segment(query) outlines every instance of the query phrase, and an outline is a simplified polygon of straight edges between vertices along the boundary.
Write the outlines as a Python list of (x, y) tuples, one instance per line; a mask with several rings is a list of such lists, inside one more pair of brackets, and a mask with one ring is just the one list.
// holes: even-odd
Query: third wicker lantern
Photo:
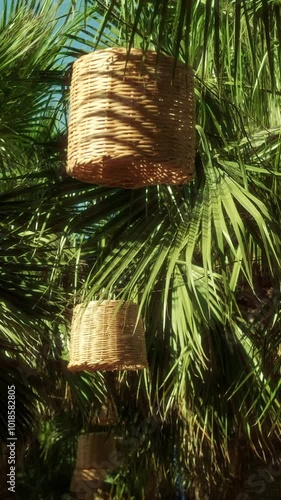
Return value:
[(191, 68), (181, 63), (175, 64), (173, 58), (150, 51), (144, 53), (139, 49), (131, 49), (129, 55), (125, 48), (112, 48), (98, 51), (80, 57), (74, 64), (71, 85), (67, 173), (77, 179), (95, 184), (133, 188), (158, 184), (185, 184), (193, 178), (195, 153), (194, 94), (193, 72)]
[(113, 300), (106, 300), (102, 301), (92, 301), (85, 307), (81, 305), (76, 306), (74, 310), (71, 329), (69, 370), (74, 371), (90, 370), (91, 371), (114, 370), (139, 370), (147, 367), (146, 345), (144, 331), (144, 325), (142, 319), (138, 317), (138, 305), (131, 301)]

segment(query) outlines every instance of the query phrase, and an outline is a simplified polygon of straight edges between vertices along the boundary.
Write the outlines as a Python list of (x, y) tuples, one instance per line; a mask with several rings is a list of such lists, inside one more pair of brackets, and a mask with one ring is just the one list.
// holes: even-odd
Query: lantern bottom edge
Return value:
[(69, 363), (67, 367), (69, 371), (73, 372), (86, 371), (136, 371), (149, 368), (147, 362), (138, 363), (134, 364), (127, 364), (123, 362), (115, 363), (117, 362), (109, 363), (93, 363), (86, 362), (82, 363)]

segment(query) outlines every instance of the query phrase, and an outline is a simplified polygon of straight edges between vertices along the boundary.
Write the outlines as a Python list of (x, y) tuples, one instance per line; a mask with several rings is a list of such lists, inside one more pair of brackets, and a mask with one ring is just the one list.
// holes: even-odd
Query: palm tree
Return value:
[[(92, 417), (109, 396), (115, 400), (119, 418), (115, 432), (122, 437), (121, 459), (107, 481), (113, 498), (174, 498), (178, 487), (192, 498), (231, 498), (242, 491), (239, 456), (256, 455), (266, 463), (272, 459), (280, 426), (280, 221), (280, 45), (281, 7), (279, 1), (261, 0), (241, 1), (205, 0), (107, 1), (61, 2), (55, 9), (50, 1), (37, 1), (4, 3), (0, 33), (1, 165), (1, 320), (0, 324), (1, 360), (5, 369), (1, 378), (1, 439), (6, 442), (6, 386), (15, 383), (17, 390), (17, 431), (27, 455), (30, 472), (22, 471), (23, 494), (31, 498), (59, 498), (67, 491), (75, 450), (75, 439), (82, 429), (91, 429)], [(76, 57), (91, 50), (113, 45), (158, 50), (192, 66), (195, 73), (197, 151), (195, 180), (188, 185), (179, 187), (161, 186), (130, 190), (87, 185), (65, 176), (67, 116), (71, 63)], [(109, 294), (113, 289), (123, 298), (138, 298), (146, 324), (149, 370), (139, 374), (71, 374), (66, 370), (70, 311), (76, 301)], [(37, 477), (37, 489), (23, 485)], [(48, 474), (42, 472), (44, 463), (49, 464)], [(58, 487), (58, 477), (66, 479)]]

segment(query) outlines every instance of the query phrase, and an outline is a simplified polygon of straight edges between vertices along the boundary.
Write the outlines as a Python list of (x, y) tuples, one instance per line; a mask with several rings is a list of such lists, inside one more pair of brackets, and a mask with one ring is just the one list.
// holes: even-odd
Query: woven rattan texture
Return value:
[(75, 469), (72, 476), (70, 488), (70, 491), (75, 494), (75, 498), (82, 500), (95, 500), (107, 498), (105, 495), (99, 495), (99, 488), (102, 484), (107, 475), (107, 471), (103, 469), (98, 470), (92, 469)]
[(108, 300), (103, 302), (95, 301), (91, 301), (85, 308), (80, 305), (75, 307), (72, 321), (70, 347), (70, 361), (68, 367), (71, 371), (77, 371), (88, 370), (92, 371), (113, 370), (136, 370), (146, 368), (147, 364), (146, 348), (143, 321), (140, 318), (137, 323), (138, 309), (138, 305), (130, 301), (126, 302), (118, 300)]
[(99, 470), (100, 468), (105, 469), (109, 469), (112, 467), (110, 458), (112, 453), (116, 450), (114, 437), (106, 432), (101, 432), (99, 433), (90, 433), (79, 436), (78, 440), (76, 464), (76, 469), (94, 469)]
[(143, 63), (143, 52), (138, 49), (132, 49), (128, 59), (126, 49), (115, 48), (97, 51), (83, 56), (74, 63), (71, 86), (67, 173), (80, 180), (96, 184), (133, 188), (158, 184), (185, 184), (192, 179), (194, 171), (195, 145), (195, 115), (193, 70), (181, 63), (177, 64), (173, 80), (174, 59), (160, 54), (158, 60), (156, 52), (147, 52)]

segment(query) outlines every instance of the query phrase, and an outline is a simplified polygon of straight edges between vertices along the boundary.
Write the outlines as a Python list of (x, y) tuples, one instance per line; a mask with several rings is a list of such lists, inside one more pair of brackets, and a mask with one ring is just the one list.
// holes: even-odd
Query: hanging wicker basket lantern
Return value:
[(77, 179), (95, 184), (132, 188), (160, 184), (184, 184), (192, 180), (194, 171), (195, 145), (195, 113), (193, 72), (191, 68), (181, 63), (177, 63), (174, 74), (174, 58), (150, 51), (144, 53), (139, 49), (131, 49), (130, 54), (123, 48), (111, 48), (97, 51), (80, 57), (74, 64), (73, 69), (70, 97), (70, 115), (68, 141), (68, 154), (67, 173)]
[[(98, 492), (109, 471), (113, 469), (116, 465), (116, 449), (114, 437), (104, 432), (98, 433), (90, 433), (79, 436), (77, 450), (76, 467), (73, 473), (70, 487), (70, 491), (74, 493), (77, 498), (90, 500), (100, 498)], [(103, 494), (101, 498), (105, 498)]]
[(76, 306), (74, 310), (71, 329), (69, 370), (74, 371), (91, 370), (89, 371), (116, 370), (139, 370), (147, 367), (146, 347), (143, 322), (141, 318), (137, 322), (138, 314), (138, 305), (130, 301), (126, 302), (119, 300), (106, 300), (102, 302), (96, 301), (91, 301), (85, 308), (81, 305)]

